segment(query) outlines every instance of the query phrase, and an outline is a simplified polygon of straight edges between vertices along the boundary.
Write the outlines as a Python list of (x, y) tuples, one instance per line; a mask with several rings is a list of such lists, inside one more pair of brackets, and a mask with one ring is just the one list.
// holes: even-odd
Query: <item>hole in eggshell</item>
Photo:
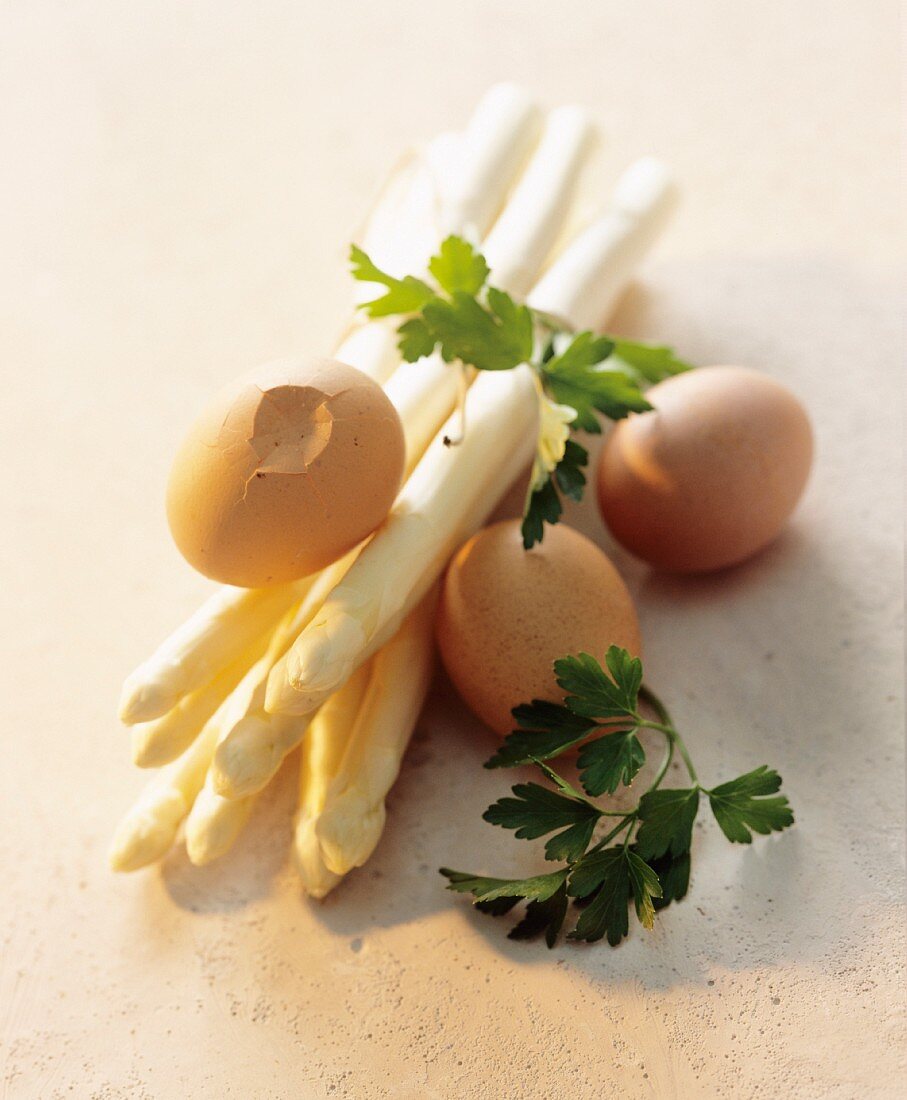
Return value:
[(315, 387), (281, 386), (264, 392), (255, 413), (249, 443), (258, 458), (258, 471), (286, 474), (303, 474), (325, 449), (330, 441), (334, 419), (328, 405), (331, 398)]

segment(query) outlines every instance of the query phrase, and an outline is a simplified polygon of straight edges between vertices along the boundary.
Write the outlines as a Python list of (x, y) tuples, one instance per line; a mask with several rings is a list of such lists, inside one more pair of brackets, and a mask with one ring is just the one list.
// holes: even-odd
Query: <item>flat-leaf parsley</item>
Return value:
[(522, 532), (526, 549), (543, 539), (545, 525), (558, 523), (563, 511), (562, 497), (579, 501), (583, 495), (588, 454), (583, 446), (557, 429), (560, 416), (572, 431), (600, 432), (599, 415), (614, 420), (651, 409), (642, 387), (689, 368), (670, 349), (587, 332), (570, 333), (548, 315), (520, 303), (488, 282), (490, 271), (486, 260), (466, 239), (450, 235), (426, 265), (435, 285), (411, 275), (399, 279), (381, 270), (360, 247), (352, 245), (350, 255), (352, 277), (385, 289), (360, 307), (372, 318), (398, 316), (398, 347), (405, 361), (415, 362), (437, 351), (448, 362), (460, 362), (464, 367), (490, 371), (509, 370), (526, 363), (535, 373), (539, 388), (541, 426), (532, 480), (526, 496)]
[[(485, 821), (513, 831), (517, 838), (531, 840), (547, 837), (544, 858), (564, 864), (558, 870), (525, 879), (494, 879), (442, 868), (451, 890), (472, 894), (479, 909), (498, 916), (527, 901), (524, 917), (508, 934), (516, 940), (544, 934), (549, 947), (554, 945), (573, 902), (579, 913), (569, 939), (593, 942), (603, 939), (616, 946), (628, 933), (630, 905), (644, 928), (650, 929), (659, 910), (684, 897), (689, 887), (693, 826), (704, 794), (719, 826), (729, 841), (750, 844), (753, 832), (766, 834), (792, 826), (795, 817), (785, 796), (778, 794), (781, 776), (765, 766), (709, 789), (701, 784), (685, 744), (661, 701), (643, 686), (641, 662), (622, 649), (610, 647), (603, 666), (587, 653), (555, 662), (558, 683), (567, 694), (562, 705), (539, 699), (513, 709), (517, 727), (485, 766), (493, 769), (533, 763), (555, 787), (532, 782), (518, 784), (485, 811)], [(637, 735), (642, 729), (656, 731), (665, 738), (665, 752), (651, 783), (632, 808), (616, 810), (601, 805), (592, 798), (630, 785), (645, 762), (645, 750)], [(575, 788), (546, 763), (582, 741), (577, 763), (582, 790)], [(669, 789), (662, 786), (676, 750), (689, 776), (689, 786)], [(641, 713), (641, 702), (657, 715), (655, 721)]]

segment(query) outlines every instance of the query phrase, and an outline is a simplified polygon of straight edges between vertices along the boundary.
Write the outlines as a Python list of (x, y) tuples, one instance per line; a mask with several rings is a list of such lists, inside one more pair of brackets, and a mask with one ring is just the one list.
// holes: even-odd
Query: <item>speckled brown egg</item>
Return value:
[(562, 702), (564, 692), (556, 684), (552, 662), (561, 657), (586, 651), (602, 661), (610, 645), (622, 646), (640, 656), (641, 644), (636, 610), (625, 585), (609, 558), (590, 540), (564, 524), (546, 528), (544, 540), (527, 552), (523, 547), (519, 521), (504, 521), (484, 529), (462, 547), (449, 566), (443, 586), (437, 621), (438, 645), (449, 676), (468, 705), (491, 729), (504, 736), (514, 728), (511, 708), (536, 698)]
[(807, 482), (814, 447), (809, 420), (800, 402), (787, 388), (764, 374), (742, 367), (718, 366), (690, 371), (657, 384), (647, 395), (655, 411), (635, 415), (617, 425), (604, 446), (599, 463), (598, 497), (602, 516), (616, 539), (628, 550), (657, 568), (679, 572), (700, 572), (722, 568), (744, 560), (774, 540), (793, 511)]
[(380, 387), (363, 373), (335, 360), (314, 359), (275, 362), (261, 367), (219, 392), (194, 424), (175, 457), (167, 492), (167, 517), (178, 549), (196, 569), (215, 580), (245, 587), (261, 587), (306, 576), (335, 561), (369, 535), (386, 518), (403, 477), (404, 441), (400, 417)]

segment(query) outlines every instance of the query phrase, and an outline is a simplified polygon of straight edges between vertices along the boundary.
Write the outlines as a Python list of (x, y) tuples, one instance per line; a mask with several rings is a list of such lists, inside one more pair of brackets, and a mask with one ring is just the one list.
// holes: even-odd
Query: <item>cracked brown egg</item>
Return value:
[(334, 562), (368, 536), (384, 520), (400, 488), (404, 466), (404, 438), (399, 416), (380, 386), (358, 370), (332, 359), (315, 358), (271, 363), (257, 369), (223, 389), (195, 422), (175, 457), (167, 492), (167, 516), (176, 545), (190, 564), (209, 578), (242, 587), (261, 587), (306, 576)]
[(601, 549), (583, 535), (564, 524), (546, 527), (543, 542), (524, 551), (519, 520), (499, 522), (479, 532), (459, 550), (450, 565), (443, 585), (437, 620), (437, 639), (445, 667), (457, 690), (476, 715), (503, 737), (514, 728), (511, 708), (538, 698), (562, 703), (565, 692), (557, 686), (552, 663), (558, 658), (586, 651), (602, 662), (610, 645), (622, 646), (638, 657), (641, 653), (640, 630), (633, 601), (617, 570)]
[(619, 422), (604, 445), (599, 463), (598, 496), (601, 513), (612, 534), (630, 552), (659, 569), (676, 572), (705, 572), (736, 564), (756, 553), (777, 536), (802, 495), (812, 464), (813, 442), (810, 422), (800, 402), (786, 387), (764, 374), (743, 367), (717, 366), (689, 371), (657, 384), (646, 394), (654, 409)]

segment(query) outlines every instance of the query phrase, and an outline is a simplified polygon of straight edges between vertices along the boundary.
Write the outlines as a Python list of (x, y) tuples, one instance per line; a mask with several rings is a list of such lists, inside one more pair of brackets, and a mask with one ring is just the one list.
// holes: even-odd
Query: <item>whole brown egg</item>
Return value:
[(717, 366), (689, 371), (657, 384), (647, 395), (655, 411), (636, 414), (618, 424), (604, 445), (599, 463), (598, 496), (602, 517), (615, 538), (632, 553), (659, 569), (680, 572), (699, 572), (723, 568), (748, 558), (775, 538), (794, 509), (807, 482), (814, 450), (810, 422), (800, 402), (786, 387), (761, 372), (734, 366)]
[(602, 662), (610, 645), (618, 645), (638, 656), (641, 650), (639, 625), (632, 600), (614, 565), (593, 542), (564, 524), (546, 528), (543, 541), (528, 551), (523, 548), (519, 521), (504, 521), (483, 529), (460, 549), (447, 569), (437, 619), (437, 640), (449, 676), (469, 707), (494, 731), (504, 736), (514, 728), (511, 708), (536, 698), (562, 702), (564, 694), (556, 682), (552, 664), (558, 658), (586, 651)]

